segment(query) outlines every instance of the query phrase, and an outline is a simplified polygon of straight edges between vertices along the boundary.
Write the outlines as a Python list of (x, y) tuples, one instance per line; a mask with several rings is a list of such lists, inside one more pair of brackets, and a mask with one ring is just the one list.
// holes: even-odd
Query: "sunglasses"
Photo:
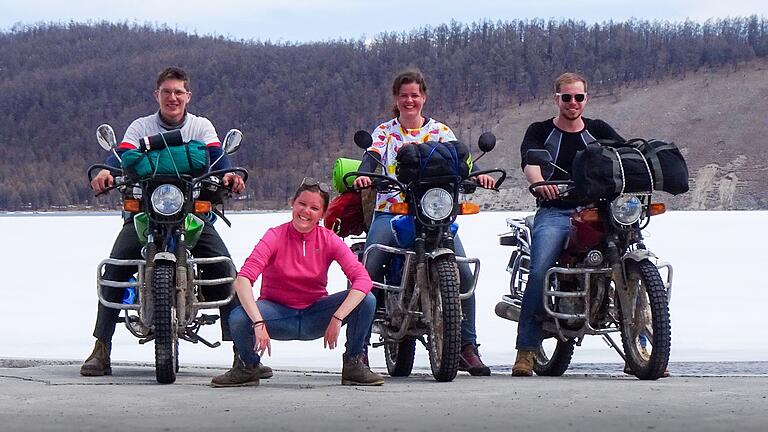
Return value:
[(316, 179), (312, 177), (304, 177), (300, 186), (314, 187), (318, 187), (321, 192), (328, 194), (330, 194), (331, 190), (329, 185)]
[(565, 103), (569, 103), (573, 99), (575, 99), (575, 101), (580, 103), (585, 101), (586, 97), (586, 93), (568, 94), (570, 93), (556, 93), (556, 96), (560, 97), (561, 101)]

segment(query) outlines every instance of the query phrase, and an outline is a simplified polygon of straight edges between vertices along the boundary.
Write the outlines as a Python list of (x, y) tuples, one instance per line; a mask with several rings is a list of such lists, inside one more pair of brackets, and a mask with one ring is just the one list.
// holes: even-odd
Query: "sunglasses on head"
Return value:
[(570, 93), (556, 93), (556, 96), (560, 97), (561, 101), (565, 103), (569, 103), (573, 98), (577, 102), (584, 102), (586, 98), (586, 93), (568, 94)]
[(318, 180), (312, 177), (305, 177), (302, 181), (301, 186), (305, 186), (312, 187), (317, 186), (321, 192), (328, 194), (330, 193), (330, 189), (329, 185)]

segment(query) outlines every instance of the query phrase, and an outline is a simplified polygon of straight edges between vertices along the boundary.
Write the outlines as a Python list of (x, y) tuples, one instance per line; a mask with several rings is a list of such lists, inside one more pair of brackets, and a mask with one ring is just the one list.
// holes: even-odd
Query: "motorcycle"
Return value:
[[(202, 234), (204, 223), (201, 215), (213, 212), (230, 224), (216, 206), (231, 194), (229, 189), (222, 184), (221, 177), (230, 172), (237, 172), (247, 181), (248, 173), (243, 167), (212, 171), (209, 167), (204, 174), (197, 177), (177, 171), (172, 175), (153, 173), (138, 177), (130, 175), (122, 169), (96, 163), (87, 170), (90, 183), (94, 170), (108, 169), (116, 180), (105, 192), (116, 188), (121, 194), (124, 212), (132, 214), (135, 228), (142, 246), (142, 259), (125, 260), (108, 258), (100, 262), (97, 268), (97, 293), (99, 301), (104, 306), (125, 311), (124, 322), (129, 332), (139, 339), (140, 345), (154, 340), (156, 380), (160, 383), (174, 383), (179, 369), (179, 338), (194, 343), (200, 342), (212, 348), (220, 346), (220, 342), (211, 343), (198, 334), (202, 326), (214, 324), (219, 316), (200, 313), (201, 310), (221, 307), (229, 303), (236, 295), (231, 285), (236, 276), (236, 269), (231, 259), (225, 256), (199, 258), (192, 256), (191, 252)], [(105, 124), (97, 127), (97, 140), (102, 148), (111, 152), (125, 165), (116, 150), (117, 143), (112, 127)], [(105, 265), (132, 266), (138, 269), (131, 282), (104, 279)], [(201, 274), (200, 264), (227, 263), (229, 275), (222, 278), (210, 279)], [(223, 300), (205, 301), (202, 292), (204, 286), (229, 284), (229, 291)], [(233, 128), (226, 134), (223, 144), (226, 153), (231, 154), (239, 149), (243, 133)], [(126, 288), (129, 293), (123, 303), (108, 301), (103, 292), (103, 288)], [(180, 140), (180, 131), (173, 131), (154, 136), (164, 143), (176, 138)]]
[[(660, 260), (645, 246), (642, 233), (652, 218), (665, 212), (665, 205), (651, 202), (652, 190), (602, 198), (590, 206), (578, 209), (571, 217), (571, 226), (569, 238), (556, 264), (545, 273), (543, 299), (546, 316), (543, 323), (544, 341), (534, 357), (534, 372), (544, 376), (561, 376), (568, 368), (576, 345), (580, 346), (585, 335), (600, 335), (625, 361), (637, 378), (644, 380), (654, 380), (663, 376), (668, 364), (671, 342), (670, 317), (668, 304), (672, 288), (673, 266)], [(508, 218), (507, 223), (511, 231), (500, 236), (500, 245), (515, 247), (506, 268), (511, 275), (510, 290), (495, 307), (497, 316), (518, 322), (529, 273), (533, 215), (524, 218)], [(535, 188), (542, 185), (557, 185), (562, 200), (577, 199), (573, 180), (538, 182), (530, 185), (529, 190), (536, 197)], [(526, 155), (527, 164), (542, 166), (549, 165), (559, 170), (546, 150), (530, 150)], [(622, 347), (610, 336), (620, 332)]]
[[(376, 250), (392, 254), (393, 258), (388, 264), (384, 283), (372, 282), (377, 291), (381, 307), (377, 307), (372, 332), (380, 335), (380, 343), (374, 343), (373, 347), (383, 346), (389, 376), (409, 376), (413, 368), (416, 340), (420, 341), (428, 350), (432, 375), (438, 382), (452, 381), (458, 373), (462, 314), (460, 301), (473, 295), (479, 275), (480, 263), (477, 258), (455, 256), (454, 252), (455, 222), (457, 215), (479, 214), (480, 208), (478, 204), (462, 200), (465, 196), (475, 192), (477, 184), (468, 177), (496, 173), (501, 174), (495, 185), (496, 190), (506, 178), (506, 172), (497, 168), (473, 173), (467, 176), (451, 175), (419, 178), (406, 183), (385, 175), (353, 171), (343, 175), (344, 184), (349, 188), (349, 180), (361, 176), (372, 178), (373, 186), (381, 193), (402, 193), (406, 200), (393, 206), (390, 211), (407, 218), (392, 226), (400, 243), (398, 247), (375, 244), (362, 252), (364, 243), (353, 244), (352, 249), (362, 253), (364, 265), (371, 251)], [(473, 264), (473, 284), (466, 293), (460, 293), (460, 283), (457, 263)], [(480, 157), (494, 148), (496, 139), (491, 133), (481, 135), (478, 145), (483, 153)], [(361, 131), (355, 134), (356, 145), (366, 151), (371, 145), (373, 139), (367, 132)]]

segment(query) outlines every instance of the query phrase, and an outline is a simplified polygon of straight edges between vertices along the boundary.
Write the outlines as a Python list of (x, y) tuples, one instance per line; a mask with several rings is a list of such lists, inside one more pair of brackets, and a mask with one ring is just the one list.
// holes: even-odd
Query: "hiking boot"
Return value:
[[(273, 370), (268, 366), (264, 365), (260, 362), (257, 366), (259, 370), (259, 379), (270, 379), (273, 375)], [(243, 363), (239, 356), (239, 355), (236, 349), (234, 349), (234, 356), (232, 368), (236, 367), (238, 363)]]
[(518, 350), (515, 363), (512, 370), (512, 376), (532, 376), (533, 372), (534, 358), (534, 352), (532, 351)]
[(215, 387), (231, 387), (254, 386), (259, 386), (259, 370), (258, 365), (247, 365), (242, 362), (238, 362), (235, 366), (224, 374), (212, 378), (210, 386)]
[(85, 361), (81, 367), (80, 372), (81, 376), (97, 376), (112, 375), (110, 355), (111, 347), (111, 343), (106, 343), (99, 339), (97, 339), (93, 350), (89, 357)]
[(459, 370), (468, 372), (473, 376), (489, 376), (491, 373), (490, 368), (483, 363), (479, 355), (478, 346), (472, 343), (464, 345), (464, 346), (459, 354)]
[(343, 354), (342, 385), (375, 386), (384, 384), (384, 380), (383, 377), (371, 371), (368, 365), (363, 362), (365, 355), (363, 352), (356, 355), (350, 356)]

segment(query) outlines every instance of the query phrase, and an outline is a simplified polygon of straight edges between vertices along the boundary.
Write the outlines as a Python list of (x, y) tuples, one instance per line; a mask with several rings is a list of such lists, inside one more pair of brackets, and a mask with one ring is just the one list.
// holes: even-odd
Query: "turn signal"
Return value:
[(600, 216), (597, 208), (587, 208), (580, 211), (573, 218), (577, 220), (583, 222), (596, 222), (600, 221)]
[(210, 201), (207, 201), (197, 200), (195, 201), (194, 202), (194, 213), (199, 214), (206, 213), (210, 212), (212, 207)]
[(391, 205), (390, 210), (391, 213), (403, 215), (407, 215), (409, 212), (408, 204), (406, 203), (395, 203)]
[(460, 214), (463, 215), (476, 214), (480, 212), (480, 206), (477, 204), (473, 202), (462, 202), (460, 205)]
[(666, 208), (664, 203), (651, 203), (648, 208), (648, 212), (649, 216), (653, 216), (658, 215), (665, 213), (666, 209)]
[(134, 213), (139, 213), (140, 211), (140, 200), (136, 199), (125, 198), (123, 202), (123, 210), (127, 212)]

